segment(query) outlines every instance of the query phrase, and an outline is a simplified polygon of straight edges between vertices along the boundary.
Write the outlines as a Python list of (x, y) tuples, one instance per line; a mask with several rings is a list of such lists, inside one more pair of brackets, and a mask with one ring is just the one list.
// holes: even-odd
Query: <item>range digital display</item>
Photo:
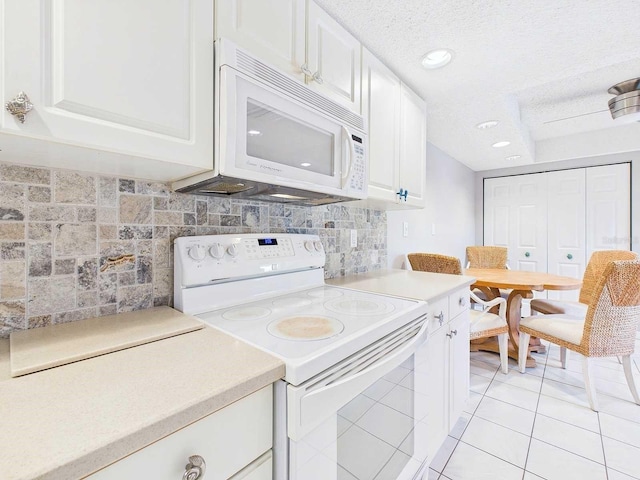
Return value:
[(258, 239), (258, 244), (261, 246), (269, 246), (278, 245), (277, 240), (278, 239), (272, 238), (265, 238), (263, 239)]

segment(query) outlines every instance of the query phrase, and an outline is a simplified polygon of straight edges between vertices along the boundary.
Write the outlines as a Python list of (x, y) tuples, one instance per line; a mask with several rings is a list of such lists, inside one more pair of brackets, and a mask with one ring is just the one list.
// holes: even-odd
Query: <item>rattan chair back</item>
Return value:
[(591, 303), (592, 297), (598, 282), (608, 264), (613, 261), (622, 260), (633, 260), (638, 259), (637, 253), (625, 250), (606, 250), (593, 252), (589, 260), (583, 276), (583, 284), (580, 291), (579, 301), (587, 305)]
[(591, 357), (614, 356), (625, 356), (633, 353), (636, 339), (636, 332), (640, 318), (640, 260), (619, 260), (608, 263), (594, 288), (585, 320), (584, 329), (579, 353)]
[(507, 247), (487, 246), (470, 246), (466, 248), (466, 252), (469, 268), (484, 268), (507, 269)]
[(412, 269), (418, 271), (423, 271), (427, 272), (460, 275), (463, 273), (462, 272), (460, 260), (456, 257), (430, 253), (409, 253), (407, 257)]

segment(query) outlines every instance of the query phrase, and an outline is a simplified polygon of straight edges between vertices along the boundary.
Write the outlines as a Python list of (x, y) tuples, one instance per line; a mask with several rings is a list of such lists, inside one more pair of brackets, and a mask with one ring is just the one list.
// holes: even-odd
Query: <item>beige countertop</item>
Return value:
[(428, 301), (436, 300), (459, 288), (471, 285), (475, 281), (474, 277), (459, 275), (439, 274), (426, 272), (395, 269), (388, 269), (374, 271), (363, 274), (355, 275), (327, 280), (327, 284), (372, 292)]
[(11, 379), (9, 364), (9, 340), (0, 339), (0, 479), (5, 480), (31, 479), (68, 480), (83, 477), (283, 377), (285, 372), (283, 361), (218, 331), (207, 328), (55, 368)]

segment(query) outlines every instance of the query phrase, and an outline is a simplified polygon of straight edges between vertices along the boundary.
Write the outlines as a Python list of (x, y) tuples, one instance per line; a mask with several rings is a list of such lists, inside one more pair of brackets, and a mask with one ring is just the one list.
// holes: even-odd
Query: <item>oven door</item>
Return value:
[(334, 195), (362, 198), (366, 197), (366, 184), (359, 188), (359, 177), (365, 178), (364, 136), (362, 132), (352, 131), (339, 121), (290, 96), (235, 70), (224, 64), (220, 69), (220, 101), (219, 122), (220, 136), (219, 173), (225, 176), (313, 191)]
[(366, 480), (419, 478), (427, 467), (426, 410), (427, 377), (426, 352), (428, 335), (426, 317), (421, 317), (302, 385), (287, 387), (287, 428), (289, 440), (289, 480), (326, 480), (349, 479)]

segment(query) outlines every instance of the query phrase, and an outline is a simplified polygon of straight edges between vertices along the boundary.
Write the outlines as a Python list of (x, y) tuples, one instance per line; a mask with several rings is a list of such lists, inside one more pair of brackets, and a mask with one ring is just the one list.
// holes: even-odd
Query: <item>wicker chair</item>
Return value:
[(572, 350), (583, 355), (583, 372), (590, 406), (594, 411), (598, 410), (594, 380), (592, 374), (592, 359), (596, 357), (621, 356), (627, 382), (635, 401), (640, 406), (640, 398), (633, 379), (631, 360), (635, 345), (636, 331), (640, 318), (640, 260), (623, 260), (610, 262), (603, 271), (590, 294), (590, 301), (585, 318), (557, 314), (529, 316), (520, 322), (519, 357), (519, 370), (524, 373), (530, 335), (545, 339), (560, 346), (562, 367), (566, 369), (566, 350)]
[(606, 251), (597, 251), (592, 254), (590, 258), (583, 276), (583, 282), (578, 301), (553, 300), (549, 299), (533, 299), (530, 303), (531, 311), (546, 314), (565, 314), (584, 318), (593, 293), (598, 280), (609, 262), (619, 260), (635, 260), (639, 256), (634, 252), (622, 250), (608, 250)]
[(466, 254), (468, 261), (467, 268), (485, 268), (508, 269), (507, 260), (508, 260), (506, 247), (489, 246), (470, 246), (466, 248)]
[[(482, 311), (470, 310), (470, 340), (498, 336), (501, 365), (503, 374), (508, 374), (508, 325), (506, 319), (506, 300), (502, 298), (496, 298), (490, 301), (483, 300), (470, 291), (471, 300), (482, 306)], [(462, 273), (460, 260), (455, 257), (437, 254), (425, 253), (411, 253), (406, 255), (406, 260), (405, 264), (408, 270), (415, 270), (428, 272), (458, 275)], [(498, 305), (498, 315), (489, 311)]]

